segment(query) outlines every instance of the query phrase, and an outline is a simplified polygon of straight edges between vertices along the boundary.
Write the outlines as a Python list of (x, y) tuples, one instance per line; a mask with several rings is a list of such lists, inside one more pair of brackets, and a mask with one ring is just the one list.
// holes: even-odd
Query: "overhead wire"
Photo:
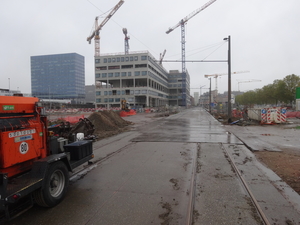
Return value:
[[(187, 53), (200, 49), (202, 49), (201, 50), (192, 54), (187, 55), (190, 56), (197, 54), (197, 53), (205, 51), (216, 46), (220, 45), (216, 50), (212, 52), (204, 58), (203, 59), (203, 60), (207, 58), (221, 47), (226, 43), (224, 42), (219, 42), (217, 43), (202, 47), (189, 51)], [(130, 36), (137, 40), (139, 42), (152, 52), (154, 52), (155, 54), (159, 54), (144, 43), (141, 41), (131, 33), (130, 32)], [(111, 11), (112, 8), (109, 10), (105, 12), (104, 12), (89, 0), (87, 0), (88, 2), (100, 11), (103, 13), (97, 17), (102, 17), (100, 16), (104, 15), (110, 11)], [(121, 28), (125, 27), (123, 26), (122, 26), (117, 22), (113, 19), (111, 17), (110, 21), (111, 20)], [(178, 56), (176, 55), (181, 55), (181, 53), (180, 53), (169, 56), (169, 57)], [(92, 33), (94, 28), (92, 26), (92, 30), (91, 33)], [(187, 31), (187, 25), (186, 27), (186, 33)]]
[(212, 54), (207, 55), (205, 58), (201, 59), (204, 60), (214, 53), (215, 52), (225, 44), (227, 42), (225, 42), (216, 49), (212, 52), (210, 53)]
[[(211, 53), (210, 54), (210, 55), (216, 51), (218, 49), (224, 45), (224, 42), (219, 42), (205, 46), (194, 49), (193, 50), (187, 51), (187, 53), (197, 51), (195, 50), (200, 50), (196, 52), (188, 55), (189, 56), (195, 55), (195, 54), (206, 51), (207, 50), (218, 46), (218, 48), (214, 51)], [(182, 54), (179, 53), (169, 56), (170, 57), (181, 55)], [(207, 58), (209, 55), (206, 57)]]

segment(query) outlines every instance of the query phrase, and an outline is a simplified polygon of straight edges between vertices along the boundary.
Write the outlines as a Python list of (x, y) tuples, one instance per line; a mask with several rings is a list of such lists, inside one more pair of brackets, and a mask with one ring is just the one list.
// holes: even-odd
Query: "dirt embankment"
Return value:
[(300, 194), (300, 150), (282, 149), (282, 152), (275, 152), (265, 151), (253, 152), (256, 156), (256, 158), (272, 170), (285, 182), (299, 194)]
[(118, 113), (113, 111), (102, 111), (100, 112), (95, 112), (91, 114), (88, 118), (93, 124), (95, 129), (94, 134), (95, 135), (96, 135), (98, 140), (101, 139), (115, 135), (125, 131), (129, 130), (128, 124), (129, 125), (134, 123), (125, 120), (121, 117), (120, 117)]

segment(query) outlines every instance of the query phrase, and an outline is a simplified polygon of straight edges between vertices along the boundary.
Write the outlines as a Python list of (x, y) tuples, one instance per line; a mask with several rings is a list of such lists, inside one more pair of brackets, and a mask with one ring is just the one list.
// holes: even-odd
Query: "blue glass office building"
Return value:
[(40, 98), (63, 99), (73, 99), (77, 102), (81, 102), (85, 97), (85, 78), (84, 57), (76, 53), (68, 53), (66, 54), (45, 55), (39, 56), (31, 56), (31, 85), (32, 95)]

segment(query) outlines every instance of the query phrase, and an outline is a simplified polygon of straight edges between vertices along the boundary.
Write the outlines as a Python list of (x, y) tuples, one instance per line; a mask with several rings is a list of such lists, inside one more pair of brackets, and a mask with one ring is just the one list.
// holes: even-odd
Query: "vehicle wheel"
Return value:
[(57, 162), (53, 164), (51, 164), (51, 165), (47, 172), (44, 182), (45, 182), (45, 184), (44, 188), (39, 189), (33, 193), (34, 198), (36, 203), (41, 206), (46, 207), (52, 207), (58, 204), (62, 201), (66, 194), (69, 182), (69, 176), (68, 171), (66, 165), (62, 162)]

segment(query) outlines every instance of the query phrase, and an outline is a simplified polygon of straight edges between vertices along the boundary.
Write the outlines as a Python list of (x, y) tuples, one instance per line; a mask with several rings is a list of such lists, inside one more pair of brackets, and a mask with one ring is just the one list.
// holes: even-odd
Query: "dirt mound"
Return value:
[(132, 123), (123, 119), (123, 118), (119, 116), (119, 114), (113, 111), (109, 110), (110, 111), (106, 111), (100, 112), (103, 114), (110, 118), (111, 118), (112, 122), (113, 122), (119, 127), (123, 127), (127, 126)]
[(97, 139), (102, 139), (106, 137), (112, 136), (125, 131), (129, 129), (128, 125), (132, 124), (132, 123), (125, 120), (120, 117), (117, 112), (111, 111), (103, 111), (101, 112), (96, 112), (90, 115), (88, 118), (93, 124), (95, 129), (94, 134), (99, 138)]

